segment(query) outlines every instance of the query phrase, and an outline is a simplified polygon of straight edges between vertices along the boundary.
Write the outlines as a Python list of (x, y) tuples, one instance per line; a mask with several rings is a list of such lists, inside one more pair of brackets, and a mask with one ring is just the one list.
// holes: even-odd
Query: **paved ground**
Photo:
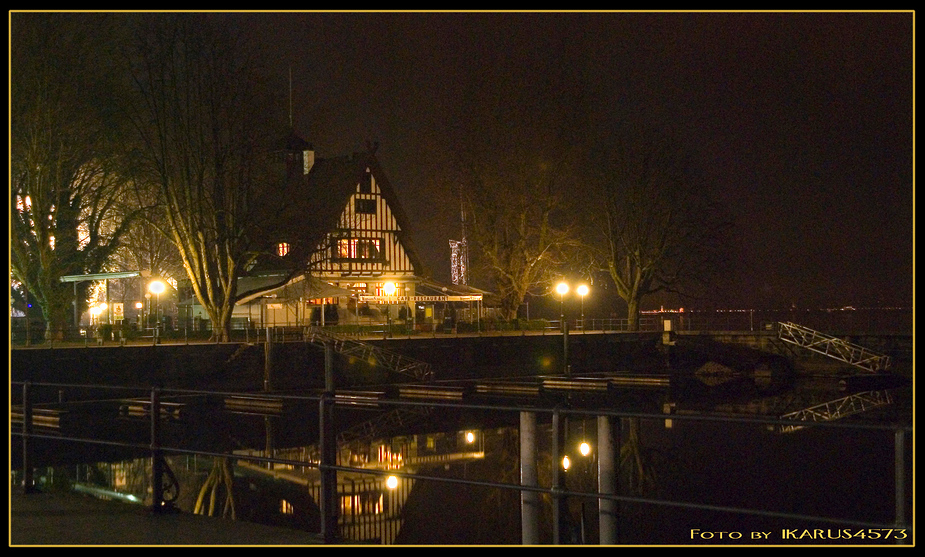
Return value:
[(83, 545), (115, 546), (126, 545), (148, 546), (153, 545), (319, 545), (321, 541), (319, 535), (300, 531), (183, 513), (156, 514), (144, 507), (116, 501), (106, 501), (75, 493), (41, 493), (25, 495), (20, 489), (13, 488), (10, 497), (10, 546)]

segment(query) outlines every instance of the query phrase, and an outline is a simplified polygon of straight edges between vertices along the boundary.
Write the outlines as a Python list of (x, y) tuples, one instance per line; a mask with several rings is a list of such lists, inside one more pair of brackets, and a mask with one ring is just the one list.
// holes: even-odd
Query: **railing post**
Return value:
[(337, 527), (338, 523), (337, 508), (337, 471), (331, 468), (336, 465), (336, 458), (337, 450), (333, 417), (334, 401), (333, 346), (330, 342), (325, 342), (325, 390), (321, 397), (319, 405), (319, 441), (321, 452), (320, 474), (321, 478), (320, 508), (321, 516), (321, 533), (325, 543), (334, 543), (338, 536)]
[(30, 396), (30, 382), (26, 381), (23, 385), (23, 438), (22, 442), (23, 460), (23, 485), (24, 493), (35, 493), (37, 490), (34, 485), (34, 474), (33, 465), (32, 442), (31, 438), (33, 427), (33, 413), (32, 404)]
[(150, 422), (152, 470), (152, 511), (159, 512), (163, 510), (164, 504), (163, 476), (164, 474), (162, 456), (162, 452), (160, 446), (160, 393), (158, 387), (153, 387), (151, 391), (150, 407), (151, 422)]
[[(520, 450), (521, 486), (538, 487), (536, 431), (536, 413), (521, 411), (520, 416)], [(539, 545), (539, 492), (523, 490), (521, 494), (522, 545)]]

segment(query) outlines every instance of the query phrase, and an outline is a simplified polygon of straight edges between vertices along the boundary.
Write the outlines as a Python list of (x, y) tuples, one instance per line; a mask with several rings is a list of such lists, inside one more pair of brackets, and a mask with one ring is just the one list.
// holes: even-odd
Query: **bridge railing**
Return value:
[[(600, 543), (616, 543), (614, 504), (625, 503), (785, 520), (795, 524), (835, 524), (863, 529), (903, 533), (903, 538), (892, 543), (912, 543), (905, 508), (910, 496), (905, 484), (906, 438), (913, 432), (910, 425), (827, 422), (807, 424), (807, 428), (839, 428), (845, 431), (884, 431), (893, 433), (895, 462), (894, 493), (882, 493), (887, 500), (895, 502), (895, 520), (888, 523), (850, 518), (799, 513), (799, 509), (778, 512), (760, 508), (672, 500), (651, 496), (621, 493), (612, 482), (618, 472), (621, 447), (604, 447), (604, 440), (611, 438), (610, 423), (620, 419), (658, 420), (667, 426), (678, 421), (751, 425), (770, 429), (793, 425), (793, 420), (706, 414), (660, 414), (620, 411), (604, 408), (590, 409), (444, 400), (392, 400), (380, 397), (376, 402), (383, 412), (403, 408), (513, 413), (519, 415), (521, 483), (492, 482), (347, 465), (336, 460), (338, 429), (334, 419), (334, 409), (350, 410), (352, 402), (330, 392), (317, 395), (260, 394), (244, 393), (250, 399), (267, 399), (264, 408), (272, 406), (274, 413), (288, 404), (317, 404), (319, 449), (318, 459), (298, 460), (276, 458), (272, 455), (208, 450), (183, 444), (169, 445), (161, 433), (164, 424), (177, 416), (171, 401), (236, 396), (242, 393), (151, 388), (147, 397), (136, 398), (137, 415), (150, 421), (149, 437), (127, 441), (107, 437), (103, 432), (112, 428), (98, 428), (96, 435), (74, 437), (60, 431), (46, 405), (36, 403), (36, 392), (88, 391), (105, 391), (107, 400), (139, 391), (135, 387), (71, 384), (12, 382), (11, 433), (21, 444), (22, 488), (28, 493), (37, 490), (33, 470), (42, 465), (34, 459), (35, 444), (50, 445), (62, 443), (111, 448), (118, 447), (149, 453), (151, 461), (152, 511), (160, 512), (172, 507), (171, 493), (175, 496), (176, 478), (166, 464), (165, 455), (199, 455), (220, 459), (234, 459), (272, 467), (317, 469), (320, 475), (321, 534), (327, 542), (339, 541), (336, 478), (338, 472), (383, 477), (387, 474), (416, 481), (420, 480), (519, 492), (522, 500), (522, 532), (524, 543), (536, 543), (539, 538), (538, 497), (548, 498), (552, 506), (553, 544), (572, 542), (564, 518), (568, 513), (566, 502), (570, 497), (600, 501)], [(589, 489), (568, 488), (564, 481), (564, 424), (570, 416), (573, 420), (596, 419), (600, 444), (598, 460), (598, 485)], [(538, 478), (540, 430), (536, 428), (537, 416), (545, 416), (551, 425), (548, 456), (551, 478), (542, 485)], [(806, 451), (800, 466), (807, 466), (812, 454), (826, 455), (815, 438), (813, 450)], [(223, 413), (214, 411), (209, 417), (220, 420)], [(848, 485), (857, 478), (844, 478)], [(832, 462), (821, 462), (828, 470)]]

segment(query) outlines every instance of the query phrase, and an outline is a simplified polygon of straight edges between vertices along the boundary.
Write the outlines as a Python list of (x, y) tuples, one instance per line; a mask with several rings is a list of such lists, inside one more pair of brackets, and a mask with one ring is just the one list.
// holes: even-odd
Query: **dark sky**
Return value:
[(510, 120), (494, 122), (492, 133), (542, 142), (544, 126), (567, 112), (579, 97), (588, 116), (573, 137), (592, 137), (622, 123), (639, 122), (670, 130), (703, 170), (712, 188), (736, 218), (733, 289), (728, 293), (729, 307), (817, 307), (911, 305), (913, 292), (913, 13), (503, 13), (241, 14), (236, 16), (266, 44), (267, 58), (286, 82), (291, 67), (294, 126), (324, 158), (359, 150), (369, 141), (379, 142), (379, 158), (412, 219), (415, 240), (435, 279), (449, 280), (449, 240), (460, 237), (459, 208), (453, 201), (458, 180), (447, 166), (461, 145), (481, 133), (478, 102), (502, 91), (514, 105)]

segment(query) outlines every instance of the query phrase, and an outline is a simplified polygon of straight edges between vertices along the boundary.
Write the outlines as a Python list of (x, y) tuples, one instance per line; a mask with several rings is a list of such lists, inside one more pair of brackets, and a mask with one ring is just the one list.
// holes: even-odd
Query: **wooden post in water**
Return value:
[[(520, 450), (521, 486), (538, 487), (536, 429), (536, 412), (520, 412)], [(521, 494), (522, 545), (539, 545), (539, 531), (540, 501), (538, 492), (523, 490)]]
[(152, 510), (155, 512), (162, 512), (164, 505), (163, 474), (164, 476), (162, 456), (160, 446), (160, 402), (159, 389), (155, 387), (151, 390), (150, 405), (151, 420), (150, 425), (150, 444), (152, 463)]
[[(610, 416), (599, 416), (597, 420), (598, 468), (598, 492), (603, 495), (613, 495), (616, 491), (616, 453), (612, 429), (613, 421)], [(617, 524), (616, 501), (605, 498), (599, 498), (599, 519), (600, 545), (613, 545), (617, 543)]]
[(561, 493), (563, 489), (562, 485), (563, 473), (561, 469), (562, 463), (562, 445), (560, 419), (560, 414), (558, 409), (554, 409), (552, 416), (552, 460), (551, 464), (552, 474), (552, 508), (553, 544), (558, 546), (562, 541), (562, 535), (563, 519), (565, 512), (565, 503), (564, 498)]
[(272, 390), (272, 378), (273, 356), (273, 336), (269, 327), (267, 330), (265, 349), (264, 374), (264, 391), (268, 392)]
[(330, 468), (336, 465), (336, 458), (337, 450), (333, 420), (334, 400), (334, 346), (329, 342), (325, 342), (325, 390), (320, 400), (319, 414), (321, 461), (321, 487), (320, 500), (321, 522), (321, 533), (325, 543), (334, 543), (338, 536), (337, 528), (338, 524), (337, 491), (337, 471)]

